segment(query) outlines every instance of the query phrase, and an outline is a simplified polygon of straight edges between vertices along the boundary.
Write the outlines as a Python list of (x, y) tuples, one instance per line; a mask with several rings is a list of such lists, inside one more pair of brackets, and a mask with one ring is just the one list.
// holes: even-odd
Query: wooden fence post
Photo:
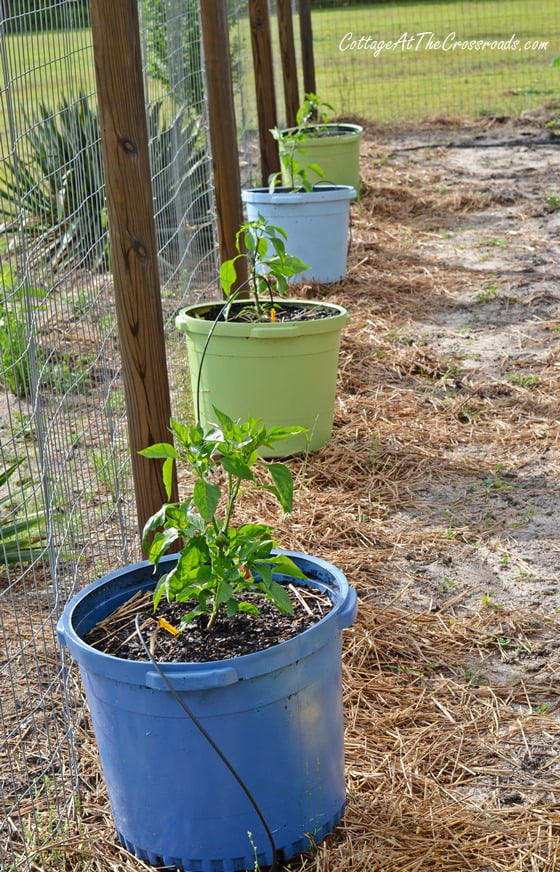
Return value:
[(270, 133), (270, 129), (277, 125), (270, 27), (270, 20), (267, 0), (249, 0), (249, 13), (256, 92), (261, 160), (262, 184), (266, 186), (270, 175), (280, 171), (280, 164), (277, 144)]
[(161, 482), (160, 465), (137, 454), (138, 450), (158, 441), (169, 441), (170, 404), (159, 278), (142, 70), (137, 0), (91, 0), (91, 17), (104, 166), (115, 299), (121, 350), (129, 436), (139, 529), (167, 498)]
[(286, 127), (292, 127), (296, 125), (296, 116), (299, 105), (299, 99), (296, 56), (295, 49), (291, 0), (277, 0), (277, 12), (280, 48), (280, 54), (282, 61), (282, 66), (286, 120)]
[[(227, 0), (205, 0), (200, 5), (200, 9), (206, 78), (210, 136), (220, 252), (221, 262), (235, 256), (235, 237), (243, 218), (239, 161), (231, 66), (227, 9)], [(246, 279), (246, 263), (242, 261), (237, 264), (238, 284)], [(245, 267), (245, 275), (239, 272)]]
[(300, 32), (304, 89), (304, 93), (317, 93), (313, 48), (313, 41), (311, 15), (311, 0), (299, 0)]

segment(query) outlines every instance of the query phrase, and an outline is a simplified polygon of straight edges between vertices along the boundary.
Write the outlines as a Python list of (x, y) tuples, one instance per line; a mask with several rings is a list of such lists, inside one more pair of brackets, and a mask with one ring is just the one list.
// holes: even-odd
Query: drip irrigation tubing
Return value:
[(243, 780), (225, 755), (209, 734), (201, 722), (176, 690), (167, 676), (153, 657), (140, 628), (140, 619), (148, 619), (147, 614), (137, 613), (135, 617), (135, 623), (136, 631), (145, 652), (151, 664), (156, 670), (169, 691), (224, 764), (251, 804), (264, 828), (271, 847), (273, 862), (269, 868), (269, 872), (281, 872), (282, 863), (270, 828), (259, 805)]

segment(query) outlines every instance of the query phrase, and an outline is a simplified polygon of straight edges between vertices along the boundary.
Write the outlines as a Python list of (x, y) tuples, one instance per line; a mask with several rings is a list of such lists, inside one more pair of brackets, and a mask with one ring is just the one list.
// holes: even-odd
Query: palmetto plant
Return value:
[[(106, 270), (109, 266), (109, 254), (104, 181), (99, 122), (97, 107), (90, 104), (86, 95), (82, 94), (75, 100), (64, 99), (55, 111), (41, 103), (38, 120), (26, 120), (28, 132), (22, 152), (4, 164), (4, 179), (0, 178), (0, 197), (4, 217), (3, 232), (11, 234), (17, 245), (21, 233), (32, 239), (35, 251), (56, 270), (80, 266), (93, 270)], [(195, 212), (204, 222), (208, 222), (210, 210), (208, 168), (205, 149), (201, 143), (200, 118), (185, 121), (181, 112), (166, 127), (161, 100), (149, 107), (148, 126), (151, 139), (150, 156), (154, 181), (156, 227), (159, 246), (166, 259), (174, 259), (177, 229), (181, 218), (175, 210), (175, 199), (196, 203)], [(178, 141), (183, 143), (184, 162), (177, 168), (176, 154)]]
[[(30, 513), (26, 511), (25, 516), (18, 521), (18, 515), (22, 514), (21, 507), (14, 507), (14, 501), (13, 494), (8, 493), (0, 496), (0, 565), (13, 566), (25, 563), (30, 563), (43, 556), (46, 544), (46, 535), (44, 525), (44, 512), (35, 510)], [(0, 491), (5, 487), (23, 461), (23, 458), (0, 470)]]
[(26, 119), (28, 130), (24, 151), (6, 165), (6, 174), (0, 185), (4, 214), (8, 219), (3, 229), (23, 232), (33, 238), (42, 255), (56, 269), (82, 264), (89, 269), (106, 268), (108, 255), (106, 229), (106, 215), (98, 114), (89, 104), (86, 96), (82, 94), (75, 102), (65, 99), (56, 111), (41, 103), (37, 120)]

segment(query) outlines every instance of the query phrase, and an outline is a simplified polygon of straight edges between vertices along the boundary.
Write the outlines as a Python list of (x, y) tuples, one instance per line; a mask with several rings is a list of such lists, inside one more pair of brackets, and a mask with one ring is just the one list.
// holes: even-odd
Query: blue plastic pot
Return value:
[[(154, 584), (153, 565), (145, 561), (111, 573), (88, 586), (69, 601), (58, 623), (58, 636), (78, 662), (85, 688), (118, 837), (131, 852), (153, 865), (166, 865), (193, 872), (231, 872), (253, 868), (256, 854), (260, 865), (270, 865), (274, 859), (266, 831), (247, 797), (221, 760), (167, 688), (160, 675), (149, 662), (134, 662), (103, 654), (83, 641), (89, 630), (140, 589), (149, 590)], [(295, 638), (261, 652), (212, 663), (178, 663), (162, 665), (164, 673), (228, 759), (257, 802), (274, 837), (276, 848), (286, 859), (309, 847), (309, 836), (318, 843), (337, 825), (345, 806), (341, 677), (341, 631), (352, 623), (356, 614), (356, 594), (340, 570), (319, 558), (286, 551), (311, 579), (310, 584), (328, 592), (334, 607), (321, 621)], [(176, 554), (163, 559), (160, 571), (167, 571)]]

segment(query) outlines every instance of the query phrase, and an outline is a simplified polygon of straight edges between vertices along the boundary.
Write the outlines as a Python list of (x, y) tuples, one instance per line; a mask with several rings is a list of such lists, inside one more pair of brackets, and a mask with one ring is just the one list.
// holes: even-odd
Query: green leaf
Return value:
[(180, 457), (174, 446), (169, 443), (156, 443), (138, 451), (138, 453), (143, 456), (152, 459), (165, 459), (169, 458), (174, 459)]
[(268, 251), (268, 241), (266, 237), (260, 236), (258, 239), (256, 250), (256, 256), (259, 261), (264, 262)]
[(291, 471), (285, 464), (277, 463), (269, 463), (267, 467), (275, 486), (274, 491), (282, 507), (286, 513), (291, 513), (293, 504), (293, 477)]
[(143, 543), (153, 532), (164, 525), (166, 520), (167, 504), (165, 504), (147, 520), (144, 526), (142, 534), (142, 539)]
[(0, 486), (4, 485), (11, 477), (14, 472), (23, 461), (24, 457), (15, 462), (8, 468), (2, 472), (0, 472)]
[(236, 457), (224, 455), (221, 459), (221, 464), (225, 470), (235, 477), (244, 480), (255, 480), (252, 472), (248, 465), (242, 460)]
[(239, 605), (235, 599), (232, 598), (227, 601), (226, 609), (226, 613), (229, 619), (232, 617), (240, 610)]
[(177, 563), (174, 572), (173, 586), (172, 591), (176, 593), (197, 578), (197, 570), (207, 562), (209, 556), (206, 544), (202, 536), (195, 536), (182, 549)]
[(307, 165), (307, 170), (312, 170), (315, 174), (321, 178), (323, 178), (325, 174), (323, 168), (319, 165), (315, 163), (311, 163)]
[(230, 584), (224, 581), (222, 581), (219, 586), (218, 592), (216, 598), (216, 604), (220, 605), (229, 601), (233, 596), (234, 591)]
[(297, 257), (290, 255), (286, 255), (286, 259), (283, 265), (283, 272), (287, 277), (291, 277), (310, 268), (310, 266)]
[[(218, 407), (213, 406), (213, 410), (222, 429), (223, 434), (227, 435), (232, 433), (234, 428), (234, 423), (232, 419), (225, 413), (217, 408)], [(225, 441), (223, 437), (220, 441)]]
[(267, 561), (265, 562), (257, 561), (257, 567), (258, 573), (263, 583), (260, 588), (266, 593), (268, 588), (272, 583), (273, 580), (272, 567), (269, 560), (272, 559), (271, 555), (267, 555)]
[(166, 494), (167, 499), (171, 499), (173, 490), (173, 480), (174, 458), (167, 458), (162, 465), (162, 480)]
[(279, 259), (282, 260), (286, 254), (284, 241), (280, 238), (275, 236), (271, 238), (271, 242)]
[(175, 419), (170, 419), (170, 427), (178, 443), (184, 447), (189, 447), (191, 443), (199, 441), (202, 434), (202, 429), (198, 426), (192, 427), (188, 427)]
[(237, 234), (238, 247), (241, 247), (241, 238), (243, 238), (243, 243), (247, 251), (251, 253), (255, 252), (256, 242), (255, 235), (251, 232), (250, 225), (247, 223), (242, 225)]
[(253, 523), (240, 525), (236, 532), (237, 538), (259, 544), (259, 543), (265, 535), (270, 541), (270, 533), (271, 529), (269, 525)]
[(165, 531), (156, 533), (149, 545), (147, 552), (149, 560), (157, 566), (161, 557), (168, 552), (170, 547), (179, 537), (178, 531), (175, 528), (169, 527)]
[(233, 258), (222, 263), (219, 274), (220, 282), (221, 286), (226, 297), (230, 296), (232, 287), (237, 279), (237, 274), (235, 264), (237, 258)]
[(187, 602), (193, 600), (197, 600), (199, 603), (198, 613), (203, 613), (208, 593), (206, 590), (201, 590), (200, 585), (196, 584), (187, 585), (180, 589), (173, 597), (177, 602)]
[(284, 427), (272, 426), (267, 431), (267, 445), (271, 445), (275, 442), (295, 436), (308, 433), (309, 429), (301, 426)]
[(182, 631), (199, 615), (204, 613), (204, 609), (197, 608), (183, 616), (179, 625), (178, 630)]
[(9, 566), (13, 566), (24, 563), (30, 563), (45, 556), (45, 547), (42, 546), (32, 547), (32, 540), (28, 539), (25, 543), (4, 543), (0, 542), (0, 563)]
[(238, 611), (256, 616), (260, 615), (260, 611), (254, 604), (244, 601), (236, 602), (237, 610)]
[(274, 568), (274, 573), (285, 575), (293, 578), (297, 578), (303, 580), (307, 580), (307, 576), (295, 563), (288, 555), (282, 554), (272, 556), (269, 562)]
[(293, 615), (294, 613), (293, 605), (290, 596), (284, 587), (278, 583), (273, 581), (267, 588), (269, 594), (276, 607), (284, 614)]
[(159, 577), (153, 596), (153, 607), (155, 612), (164, 593), (166, 593), (168, 599), (169, 599), (167, 581), (168, 581), (169, 573), (164, 573)]
[(220, 497), (221, 493), (220, 487), (213, 483), (203, 480), (198, 480), (195, 484), (193, 492), (193, 500), (200, 514), (205, 521), (209, 522), (214, 518)]

